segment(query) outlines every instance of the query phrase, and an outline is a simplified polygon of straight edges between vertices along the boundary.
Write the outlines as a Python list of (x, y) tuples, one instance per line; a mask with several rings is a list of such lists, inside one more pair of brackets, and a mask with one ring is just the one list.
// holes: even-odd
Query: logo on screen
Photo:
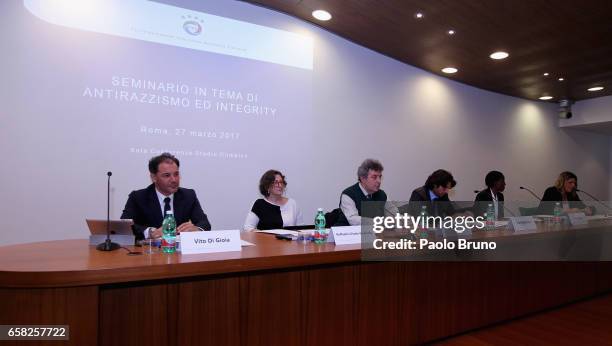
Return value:
[(186, 16), (182, 16), (182, 17), (185, 21), (183, 24), (183, 28), (185, 32), (193, 36), (197, 36), (201, 34), (202, 32), (202, 25), (203, 21), (197, 17), (188, 15)]

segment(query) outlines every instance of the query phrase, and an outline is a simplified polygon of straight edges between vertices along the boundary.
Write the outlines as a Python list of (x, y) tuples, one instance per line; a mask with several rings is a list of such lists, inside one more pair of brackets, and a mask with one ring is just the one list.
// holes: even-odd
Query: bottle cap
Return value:
[(323, 210), (323, 208), (318, 208), (317, 210), (318, 212), (322, 212)]
[(172, 210), (168, 210), (167, 212), (166, 210), (166, 215), (171, 214), (169, 215), (173, 215), (173, 211)]

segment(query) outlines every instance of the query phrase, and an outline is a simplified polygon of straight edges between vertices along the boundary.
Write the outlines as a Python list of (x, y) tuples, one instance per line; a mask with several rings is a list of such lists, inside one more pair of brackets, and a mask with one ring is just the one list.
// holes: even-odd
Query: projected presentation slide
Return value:
[[(3, 66), (3, 74), (16, 82), (9, 94), (8, 115), (30, 123), (31, 135), (40, 138), (63, 138), (53, 144), (65, 153), (84, 158), (93, 155), (122, 158), (129, 156), (141, 163), (160, 152), (170, 152), (181, 158), (230, 166), (235, 162), (262, 162), (268, 154), (290, 155), (309, 146), (310, 137), (298, 134), (310, 133), (311, 77), (313, 66), (313, 44), (310, 38), (286, 31), (151, 1), (111, 1), (27, 0), (2, 6), (12, 12), (9, 25), (20, 34), (3, 32), (4, 51), (15, 52)], [(280, 147), (270, 139), (272, 129), (292, 138), (291, 143)], [(38, 145), (35, 149), (42, 157), (51, 147)]]

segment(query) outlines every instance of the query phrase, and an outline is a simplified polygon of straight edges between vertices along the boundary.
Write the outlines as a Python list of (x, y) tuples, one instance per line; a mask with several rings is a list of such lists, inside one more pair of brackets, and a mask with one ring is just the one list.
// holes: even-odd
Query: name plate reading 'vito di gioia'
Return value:
[(240, 230), (227, 230), (225, 231), (215, 231), (193, 232), (182, 232), (180, 236), (181, 240), (181, 250), (182, 254), (189, 254), (210, 253), (236, 251), (241, 251), (241, 245)]

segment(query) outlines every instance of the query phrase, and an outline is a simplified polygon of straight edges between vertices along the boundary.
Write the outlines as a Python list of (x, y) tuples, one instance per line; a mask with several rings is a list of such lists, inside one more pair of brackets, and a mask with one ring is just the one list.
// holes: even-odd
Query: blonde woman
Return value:
[(585, 212), (586, 215), (592, 215), (594, 211), (592, 207), (587, 207), (580, 199), (577, 193), (578, 182), (577, 181), (577, 177), (574, 173), (567, 171), (560, 173), (554, 185), (546, 189), (540, 204), (540, 212), (544, 214), (553, 214), (554, 202), (561, 202), (562, 207), (564, 212)]

